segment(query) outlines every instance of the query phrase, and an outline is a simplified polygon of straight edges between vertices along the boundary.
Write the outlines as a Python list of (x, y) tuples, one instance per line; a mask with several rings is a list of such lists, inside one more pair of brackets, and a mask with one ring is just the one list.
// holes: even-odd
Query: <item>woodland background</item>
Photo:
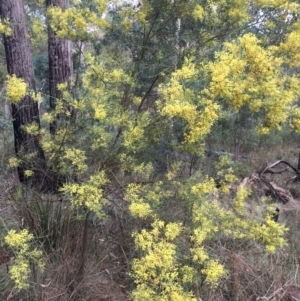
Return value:
[(0, 2), (1, 32), (0, 93), (0, 288), (1, 300), (146, 300), (172, 301), (207, 300), (300, 300), (299, 270), (300, 242), (299, 226), (300, 132), (300, 6), (298, 1), (270, 0), (144, 0), (135, 2), (96, 0), (54, 0), (38, 1), (8, 0)]

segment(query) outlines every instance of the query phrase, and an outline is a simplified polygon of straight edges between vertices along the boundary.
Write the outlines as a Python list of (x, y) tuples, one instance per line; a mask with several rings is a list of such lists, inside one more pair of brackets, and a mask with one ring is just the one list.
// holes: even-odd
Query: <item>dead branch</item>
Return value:
[[(281, 175), (287, 172), (291, 172), (295, 174), (291, 178), (289, 175), (289, 179), (286, 183), (286, 187), (291, 181), (294, 181), (300, 178), (300, 171), (287, 161), (283, 160), (279, 160), (272, 163), (267, 164), (267, 165), (257, 172), (246, 178), (240, 183), (240, 186), (249, 186), (253, 183), (260, 183), (266, 192), (270, 193), (274, 197), (281, 201), (284, 204), (294, 200), (293, 196), (288, 188), (283, 188), (272, 182), (265, 176), (268, 174)], [(278, 167), (282, 167), (279, 170)]]
[[(292, 165), (288, 162), (284, 160), (279, 160), (275, 162), (267, 164), (267, 166), (263, 168), (258, 172), (261, 176), (265, 173), (280, 174), (286, 171), (289, 171), (289, 167), (290, 168), (295, 172), (296, 176), (298, 176), (300, 179), (300, 174), (298, 170)], [(279, 164), (283, 164), (286, 165), (286, 168), (282, 170), (278, 171), (275, 171), (271, 169), (273, 168), (279, 165)]]
[(299, 286), (292, 284), (293, 280), (294, 279), (291, 279), (289, 280), (279, 288), (277, 289), (272, 293), (268, 296), (264, 295), (266, 296), (256, 298), (256, 301), (262, 301), (281, 300), (289, 301), (296, 300), (294, 301), (299, 300)]

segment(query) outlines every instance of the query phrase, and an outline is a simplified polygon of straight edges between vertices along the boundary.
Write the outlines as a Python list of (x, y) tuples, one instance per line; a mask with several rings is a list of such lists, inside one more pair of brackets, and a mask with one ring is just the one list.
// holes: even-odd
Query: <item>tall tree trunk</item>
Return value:
[[(57, 89), (57, 85), (61, 83), (68, 82), (70, 85), (70, 80), (73, 72), (72, 55), (72, 45), (70, 41), (63, 39), (58, 39), (55, 33), (52, 29), (50, 25), (48, 25), (48, 45), (49, 67), (50, 104), (50, 108), (55, 111), (57, 99), (62, 99), (62, 93)], [(69, 8), (69, 0), (46, 0), (47, 7), (52, 6), (57, 6), (62, 8), (63, 10)], [(57, 125), (55, 120), (54, 122), (50, 124), (50, 133), (55, 134)]]
[[(45, 159), (43, 151), (39, 144), (38, 137), (29, 134), (24, 131), (23, 127), (33, 122), (40, 124), (38, 108), (38, 103), (33, 100), (31, 96), (27, 95), (17, 104), (12, 104), (12, 111), (14, 135), (15, 147), (16, 154), (22, 161), (18, 168), (18, 174), (20, 182), (43, 190), (47, 185), (47, 179), (44, 175), (46, 174), (45, 165)], [(23, 0), (0, 0), (0, 15), (2, 19), (8, 19), (13, 27), (13, 33), (9, 36), (3, 35), (7, 66), (7, 70), (10, 75), (14, 74), (19, 78), (23, 78), (31, 90), (35, 90), (35, 82), (31, 51), (28, 38), (28, 31), (26, 25), (25, 13)], [(26, 177), (25, 170), (31, 170), (35, 173), (30, 177)], [(33, 156), (30, 159), (29, 153)]]

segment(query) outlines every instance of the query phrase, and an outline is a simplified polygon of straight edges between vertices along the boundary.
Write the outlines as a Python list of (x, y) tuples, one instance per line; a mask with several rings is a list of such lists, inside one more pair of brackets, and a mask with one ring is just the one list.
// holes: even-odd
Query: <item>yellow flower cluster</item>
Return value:
[(6, 236), (5, 241), (8, 245), (14, 252), (15, 258), (13, 265), (9, 271), (11, 279), (14, 281), (16, 286), (20, 290), (29, 288), (29, 282), (31, 271), (30, 262), (35, 262), (41, 270), (44, 266), (41, 259), (43, 253), (35, 248), (33, 249), (31, 245), (34, 236), (25, 229), (17, 233), (15, 230), (10, 230)]
[(175, 117), (181, 118), (187, 122), (189, 126), (185, 134), (185, 143), (192, 144), (202, 140), (209, 132), (213, 124), (217, 120), (220, 106), (207, 97), (202, 97), (192, 90), (193, 89), (186, 88), (187, 83), (197, 80), (195, 76), (197, 75), (198, 71), (191, 59), (185, 59), (184, 65), (172, 74), (172, 77), (169, 83), (160, 87), (163, 96), (166, 101), (164, 105), (158, 102), (158, 106), (162, 107), (161, 114), (170, 118)]
[(26, 133), (36, 136), (37, 135), (39, 135), (40, 131), (40, 127), (38, 123), (37, 122), (33, 122), (29, 124), (27, 124), (27, 125), (23, 127), (23, 131), (24, 129)]
[(42, 140), (41, 139), (40, 143), (43, 149), (46, 153), (50, 155), (50, 159), (54, 157), (56, 155), (56, 151), (58, 147), (57, 146), (55, 142), (57, 141), (53, 141), (52, 137), (51, 137), (50, 133), (45, 133)]
[(206, 199), (202, 199), (194, 203), (193, 210), (193, 215), (192, 220), (195, 227), (193, 232), (192, 239), (195, 243), (195, 248), (202, 247), (202, 243), (203, 243), (205, 239), (209, 239), (216, 232), (220, 231), (219, 226), (221, 210), (219, 206), (215, 200)]
[(186, 136), (186, 141), (189, 143), (194, 143), (198, 141), (203, 139), (210, 131), (212, 126), (219, 116), (218, 113), (220, 107), (218, 104), (214, 103), (210, 100), (202, 100), (201, 105), (204, 106), (204, 111), (200, 112), (197, 118), (193, 124), (191, 122), (190, 126), (190, 130)]
[(129, 209), (132, 215), (137, 217), (144, 218), (150, 216), (152, 212), (150, 204), (147, 204), (141, 196), (142, 186), (143, 185), (137, 184), (129, 184), (127, 188), (126, 193), (125, 200), (129, 201), (130, 202)]
[(12, 34), (12, 30), (10, 26), (10, 24), (8, 20), (0, 20), (0, 33), (5, 34), (3, 35), (10, 36)]
[(231, 157), (228, 155), (224, 155), (220, 156), (218, 161), (215, 164), (216, 169), (218, 170), (217, 175), (219, 179), (221, 188), (220, 188), (222, 192), (228, 193), (230, 188), (231, 183), (232, 183), (237, 180), (237, 178), (234, 173), (234, 171), (232, 167), (232, 162), (233, 164)]
[[(134, 235), (137, 247), (143, 251), (145, 255), (140, 259), (135, 259), (133, 262), (131, 277), (132, 276), (137, 286), (132, 293), (133, 300), (143, 300), (148, 301), (157, 300), (168, 301), (166, 300), (179, 301), (196, 301), (191, 292), (184, 289), (185, 283), (191, 282), (194, 272), (192, 268), (185, 266), (180, 267), (176, 261), (176, 246), (172, 241), (181, 233), (181, 225), (177, 223), (172, 223), (166, 224), (159, 220), (155, 220), (152, 225), (153, 229), (149, 231), (144, 230)], [(183, 277), (178, 277), (180, 272)]]
[(148, 22), (147, 17), (151, 12), (153, 8), (152, 7), (150, 2), (148, 1), (144, 1), (140, 8), (136, 13), (136, 19), (141, 23), (145, 25), (148, 25)]
[(201, 21), (204, 17), (204, 9), (198, 4), (197, 3), (193, 12), (193, 15), (194, 19), (197, 19)]
[(25, 229), (18, 233), (17, 234), (16, 230), (10, 230), (5, 238), (6, 243), (12, 248), (19, 249), (23, 249), (21, 250), (27, 251), (29, 248), (30, 247), (28, 243), (34, 238), (33, 235), (34, 234), (29, 233), (28, 230)]
[(289, 108), (296, 100), (299, 94), (300, 83), (298, 79), (285, 76), (281, 72), (283, 60), (274, 55), (275, 48), (265, 49), (260, 45), (260, 41), (252, 34), (245, 34), (235, 43), (225, 43), (225, 51), (216, 54), (216, 61), (207, 65), (211, 73), (210, 95), (216, 98), (225, 99), (234, 110), (238, 110), (242, 106), (247, 105), (252, 112), (264, 112), (264, 123), (257, 129), (261, 133), (265, 133), (272, 129), (280, 129), (282, 123), (287, 120)]
[(107, 25), (106, 20), (102, 17), (98, 18), (99, 14), (101, 16), (105, 9), (107, 5), (107, 0), (91, 0), (96, 6), (98, 13), (92, 11), (86, 7), (81, 7), (80, 1), (75, 1), (74, 5), (66, 10), (62, 10), (60, 7), (56, 7), (52, 6), (48, 8), (48, 14), (50, 18), (50, 25), (55, 32), (58, 37), (62, 38), (66, 37), (71, 40), (76, 40), (85, 38), (89, 34), (93, 32), (99, 32), (99, 30)]
[(24, 173), (25, 177), (30, 177), (35, 173), (31, 170), (25, 170)]
[(150, 163), (150, 162), (146, 164), (144, 162), (141, 164), (137, 164), (134, 166), (133, 167), (133, 172), (138, 176), (144, 177), (148, 179), (149, 179), (150, 175), (153, 173), (154, 169), (152, 163)]
[(234, 26), (240, 26), (240, 27), (248, 21), (250, 17), (249, 10), (249, 3), (244, 0), (232, 0), (228, 6), (228, 0), (220, 0), (218, 1), (211, 0), (207, 1), (208, 5), (205, 8), (205, 19), (208, 24), (214, 24), (219, 27), (225, 21), (230, 22)]
[(277, 48), (274, 47), (274, 50), (282, 55), (285, 59), (285, 61), (291, 69), (292, 68), (299, 67), (300, 65), (300, 52), (299, 54), (300, 48), (300, 44), (299, 40), (300, 36), (300, 28), (297, 28), (297, 29), (288, 34), (284, 42), (280, 44), (281, 45)]
[(215, 191), (215, 182), (213, 178), (206, 178), (204, 181), (195, 185), (191, 188), (191, 192), (195, 195), (199, 197), (200, 197), (207, 194), (212, 193)]
[(132, 151), (134, 152), (141, 148), (143, 145), (142, 141), (143, 141), (144, 134), (144, 130), (143, 127), (138, 125), (130, 124), (128, 128), (123, 134), (124, 140), (123, 144), (127, 149)]
[(69, 195), (71, 199), (71, 203), (75, 208), (82, 207), (86, 207), (97, 215), (97, 216), (101, 217), (103, 216), (102, 211), (102, 207), (106, 201), (103, 197), (103, 189), (101, 188), (107, 181), (106, 177), (104, 172), (99, 172), (97, 175), (91, 176), (89, 180), (85, 183), (80, 184), (74, 183), (65, 184), (60, 190), (67, 195)]
[[(209, 257), (203, 246), (199, 246), (195, 247), (191, 250), (193, 255), (193, 261), (196, 262), (203, 263), (209, 259)], [(201, 235), (203, 241), (206, 238)]]
[(290, 123), (291, 127), (295, 132), (299, 133), (300, 131), (300, 108), (294, 107), (291, 108), (291, 114), (290, 112), (291, 119)]
[(69, 148), (65, 150), (65, 153), (63, 157), (62, 162), (69, 161), (71, 162), (71, 165), (73, 169), (75, 167), (77, 172), (80, 173), (81, 173), (87, 170), (87, 166), (85, 162), (86, 159), (85, 152), (79, 149), (73, 148)]
[(27, 85), (24, 80), (25, 79), (19, 78), (18, 79), (14, 73), (12, 76), (8, 75), (6, 80), (7, 86), (7, 96), (9, 97), (10, 101), (17, 104), (26, 94), (27, 90)]
[(205, 280), (209, 285), (213, 287), (217, 286), (221, 278), (224, 278), (222, 277), (226, 276), (226, 272), (223, 265), (222, 265), (216, 260), (209, 260), (206, 264), (205, 268), (200, 271), (206, 276), (206, 280)]
[(143, 218), (147, 218), (145, 217), (151, 216), (152, 211), (150, 205), (141, 201), (142, 202), (137, 202), (136, 200), (129, 205), (129, 209), (132, 215), (136, 217)]
[(245, 200), (250, 194), (250, 191), (241, 186), (241, 187), (238, 188), (234, 201), (234, 206), (237, 213), (244, 214), (245, 212), (245, 207), (244, 209), (245, 203), (244, 204)]
[(10, 159), (9, 157), (9, 167), (14, 168), (19, 166), (22, 161), (19, 159), (15, 157), (11, 157)]
[(154, 210), (160, 203), (163, 198), (168, 196), (170, 194), (166, 189), (165, 192), (162, 188), (162, 182), (155, 182), (157, 183), (147, 185), (143, 185), (134, 183), (128, 185), (126, 192), (125, 199), (130, 203), (129, 208), (130, 212), (133, 216), (142, 218), (151, 217), (155, 216)]
[[(42, 140), (41, 138), (40, 143), (45, 153), (49, 156), (50, 160), (56, 158), (60, 159), (61, 154), (65, 151), (62, 147), (63, 142), (65, 141), (69, 132), (69, 128), (64, 128), (56, 131), (56, 134), (54, 138), (49, 132), (47, 132), (43, 129), (40, 130), (40, 134), (42, 135)], [(63, 162), (62, 163), (61, 168), (65, 168), (65, 163)]]
[(54, 114), (48, 113), (50, 112), (45, 112), (42, 116), (41, 120), (46, 123), (50, 123), (53, 122), (55, 117)]
[[(178, 194), (180, 198), (185, 199), (191, 204), (192, 212), (191, 227), (184, 228), (179, 222), (167, 223), (157, 218), (159, 214), (155, 209), (155, 205), (159, 203), (161, 199), (171, 196), (171, 194), (158, 194), (158, 190), (163, 191), (161, 182), (156, 188), (157, 192), (149, 192), (152, 186), (132, 184), (128, 186), (126, 199), (132, 203), (130, 209), (133, 215), (142, 218), (146, 217), (156, 219), (152, 225), (152, 230), (144, 229), (134, 235), (136, 245), (141, 252), (140, 258), (134, 260), (131, 276), (135, 279), (136, 287), (132, 295), (134, 300), (172, 300), (171, 291), (178, 293), (178, 298), (193, 298), (189, 291), (182, 290), (183, 287), (190, 287), (187, 283), (194, 284), (196, 274), (200, 272), (205, 278), (206, 283), (213, 288), (217, 286), (222, 278), (226, 276), (226, 271), (223, 265), (206, 248), (206, 243), (218, 237), (230, 237), (236, 239), (254, 240), (265, 245), (266, 251), (271, 253), (285, 244), (284, 235), (288, 229), (273, 221), (270, 214), (267, 215), (263, 224), (259, 221), (249, 218), (249, 212), (244, 204), (246, 199), (250, 195), (250, 191), (241, 186), (237, 191), (231, 206), (222, 207), (216, 191), (214, 180), (209, 178), (202, 179), (200, 183), (195, 184), (195, 177), (188, 186), (182, 185), (179, 189)], [(191, 232), (190, 238), (191, 244), (188, 248), (191, 256), (192, 266), (187, 266), (179, 260), (180, 256), (176, 255), (177, 238), (184, 239), (184, 234), (187, 229)], [(222, 156), (216, 165), (220, 168), (226, 168), (230, 162), (230, 157)], [(165, 278), (169, 279), (167, 284)]]
[(45, 25), (41, 20), (40, 18), (36, 17), (31, 17), (30, 20), (31, 25), (30, 30), (30, 40), (33, 45), (39, 45), (37, 44), (42, 42), (40, 41), (46, 41), (47, 37)]
[(167, 179), (170, 181), (175, 179), (179, 174), (182, 163), (183, 162), (176, 162), (175, 160), (175, 162), (171, 164), (169, 172), (167, 174)]
[(288, 230), (284, 225), (278, 223), (273, 220), (271, 215), (269, 214), (268, 214), (265, 219), (264, 224), (255, 223), (250, 227), (248, 237), (251, 239), (262, 241), (266, 246), (266, 251), (270, 253), (274, 253), (278, 248), (283, 247), (286, 243), (287, 242), (283, 239), (284, 235)]

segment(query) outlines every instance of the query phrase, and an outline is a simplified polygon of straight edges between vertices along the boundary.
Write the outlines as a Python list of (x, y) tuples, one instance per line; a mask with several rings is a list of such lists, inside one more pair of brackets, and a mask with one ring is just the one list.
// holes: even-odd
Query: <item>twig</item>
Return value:
[(258, 297), (257, 296), (256, 301), (268, 301), (270, 300), (278, 294), (283, 291), (284, 291), (283, 295), (281, 297), (285, 295), (287, 291), (285, 288), (294, 280), (292, 279), (289, 280), (279, 288), (272, 293), (272, 294), (268, 296)]

